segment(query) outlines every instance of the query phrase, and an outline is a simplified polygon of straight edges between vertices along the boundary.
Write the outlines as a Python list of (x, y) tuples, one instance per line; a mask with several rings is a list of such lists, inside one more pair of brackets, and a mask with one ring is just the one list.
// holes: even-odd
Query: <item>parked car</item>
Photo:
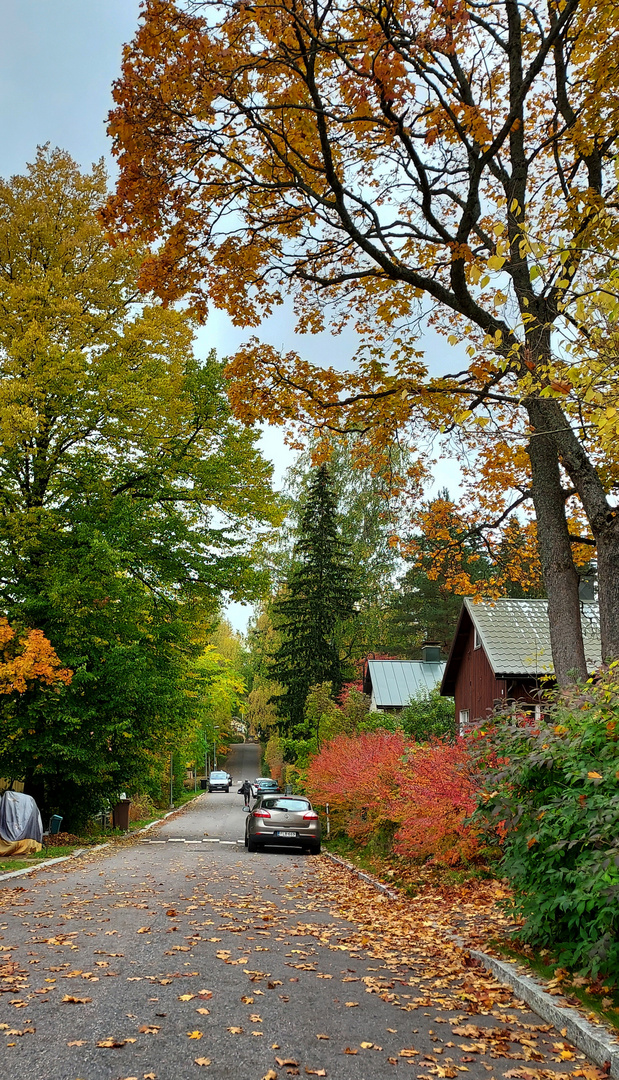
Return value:
[(321, 824), (318, 815), (307, 798), (301, 796), (264, 793), (259, 795), (255, 805), (247, 817), (245, 835), (245, 845), (251, 853), (260, 850), (266, 845), (277, 845), (301, 847), (310, 854), (319, 854), (321, 849)]
[(209, 774), (208, 787), (208, 792), (219, 791), (229, 792), (231, 782), (228, 773), (223, 771), (213, 771)]
[(279, 793), (281, 790), (277, 781), (269, 777), (257, 777), (252, 783), (252, 794), (255, 799), (261, 792)]

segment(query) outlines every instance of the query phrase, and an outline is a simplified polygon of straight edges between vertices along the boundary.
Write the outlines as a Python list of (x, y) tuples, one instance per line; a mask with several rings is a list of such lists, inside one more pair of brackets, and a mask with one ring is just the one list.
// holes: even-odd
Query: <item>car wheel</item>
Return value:
[(261, 846), (253, 839), (248, 838), (247, 844), (247, 848), (249, 852), (254, 853), (259, 851)]
[(319, 855), (321, 852), (321, 846), (320, 842), (308, 846), (305, 853), (312, 855)]
[(247, 834), (245, 834), (244, 843), (244, 844), (247, 849), (248, 845), (248, 839)]
[(225, 789), (226, 793), (229, 793), (230, 789), (229, 787), (225, 787), (227, 788)]

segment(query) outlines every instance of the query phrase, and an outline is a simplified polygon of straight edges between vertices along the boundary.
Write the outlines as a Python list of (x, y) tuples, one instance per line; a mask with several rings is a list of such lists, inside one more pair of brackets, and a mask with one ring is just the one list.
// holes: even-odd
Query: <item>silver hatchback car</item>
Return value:
[(293, 846), (302, 848), (312, 854), (319, 854), (321, 849), (321, 823), (309, 800), (303, 796), (272, 794), (259, 795), (257, 802), (246, 818), (245, 845), (251, 853), (260, 850), (266, 845)]

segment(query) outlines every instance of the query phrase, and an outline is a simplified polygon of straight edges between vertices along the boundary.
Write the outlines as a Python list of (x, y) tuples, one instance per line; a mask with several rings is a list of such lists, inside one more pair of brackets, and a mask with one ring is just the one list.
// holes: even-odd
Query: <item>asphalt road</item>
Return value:
[[(324, 878), (324, 860), (288, 850), (248, 854), (242, 842), (245, 818), (237, 783), (258, 773), (258, 747), (236, 747), (227, 767), (236, 782), (230, 793), (204, 794), (185, 811), (139, 841), (129, 841), (79, 860), (4, 883), (0, 898), (0, 1076), (9, 1080), (176, 1080), (200, 1076), (244, 1080), (282, 1080), (289, 1075), (324, 1075), (339, 1080), (439, 1076), (498, 1080), (524, 1064), (535, 1070), (525, 1080), (582, 1065), (564, 1040), (506, 993), (490, 986), (487, 1009), (474, 1004), (474, 992), (466, 994), (468, 974), (459, 960), (441, 959), (435, 942), (420, 936), (404, 958), (379, 947), (373, 932), (339, 913), (338, 889), (347, 891), (348, 912), (355, 901), (350, 881)], [(381, 911), (382, 897), (368, 898), (361, 898)]]

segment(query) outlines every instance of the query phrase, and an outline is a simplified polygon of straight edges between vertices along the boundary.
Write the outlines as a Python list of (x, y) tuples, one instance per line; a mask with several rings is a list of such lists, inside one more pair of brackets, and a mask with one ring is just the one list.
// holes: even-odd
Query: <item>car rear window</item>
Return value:
[(304, 811), (310, 808), (310, 804), (308, 800), (303, 799), (285, 798), (263, 798), (261, 802), (262, 807), (269, 809), (284, 809), (293, 812), (297, 812)]

